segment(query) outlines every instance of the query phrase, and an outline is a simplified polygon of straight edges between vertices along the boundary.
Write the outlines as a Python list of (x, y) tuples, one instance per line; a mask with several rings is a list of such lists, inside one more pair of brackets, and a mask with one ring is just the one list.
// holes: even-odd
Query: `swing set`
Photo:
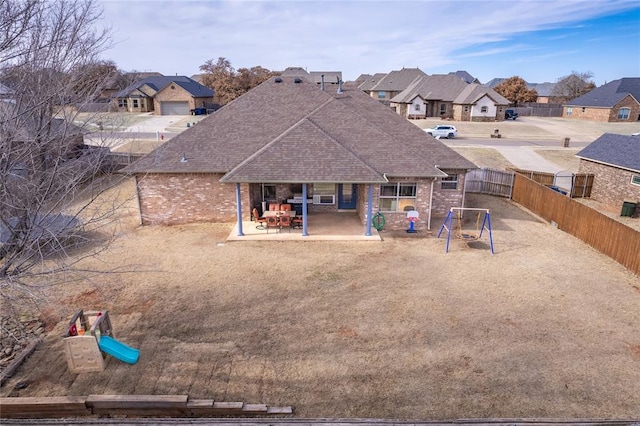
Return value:
[[(454, 233), (455, 237), (466, 242), (478, 241), (482, 236), (485, 230), (488, 232), (491, 250), (491, 253), (494, 254), (494, 250), (490, 214), (490, 209), (452, 207), (449, 212), (437, 236), (438, 239), (446, 228), (447, 233), (446, 254), (449, 250), (451, 234)], [(478, 212), (475, 223), (475, 229), (472, 230), (464, 229), (462, 225), (464, 211)], [(457, 218), (457, 229), (453, 230), (453, 222)], [(481, 217), (483, 217), (481, 225)]]

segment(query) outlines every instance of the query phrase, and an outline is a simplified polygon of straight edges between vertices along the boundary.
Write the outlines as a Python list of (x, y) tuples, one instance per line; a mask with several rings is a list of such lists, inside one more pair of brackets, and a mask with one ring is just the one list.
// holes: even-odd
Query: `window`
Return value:
[(488, 107), (486, 106), (482, 106), (481, 109), (481, 113), (487, 113), (488, 111)]
[(620, 120), (628, 120), (630, 115), (630, 108), (620, 108), (618, 112), (618, 117), (616, 117)]
[(421, 109), (421, 105), (419, 104), (415, 104), (414, 106), (414, 110), (416, 111), (420, 111)]
[(405, 207), (411, 206), (413, 210), (416, 204), (417, 184), (415, 183), (390, 183), (381, 185), (380, 189), (379, 204), (379, 210), (382, 211), (392, 212), (405, 211)]
[(119, 99), (118, 100), (118, 107), (123, 108), (127, 108), (127, 99), (121, 99), (123, 98)]
[(464, 112), (469, 112), (469, 106), (464, 106)]
[(277, 199), (276, 194), (276, 185), (274, 184), (262, 184), (262, 201), (274, 201)]
[(335, 184), (331, 183), (314, 183), (313, 186), (313, 199), (314, 204), (321, 204), (330, 205), (335, 204)]
[(443, 178), (442, 177), (441, 188), (443, 190), (455, 190), (457, 189), (458, 181), (458, 175), (456, 174), (452, 174), (447, 177)]
[(566, 114), (567, 116), (571, 116), (572, 114), (573, 108), (571, 107), (567, 107)]
[(138, 101), (137, 99), (133, 99), (133, 108), (138, 108)]
[(443, 103), (441, 104), (440, 105), (440, 114), (442, 115), (446, 114), (447, 110), (447, 105)]
[(384, 99), (386, 96), (386, 92), (384, 91), (378, 91), (378, 98), (380, 99)]
[(640, 186), (640, 175), (632, 175), (631, 184)]

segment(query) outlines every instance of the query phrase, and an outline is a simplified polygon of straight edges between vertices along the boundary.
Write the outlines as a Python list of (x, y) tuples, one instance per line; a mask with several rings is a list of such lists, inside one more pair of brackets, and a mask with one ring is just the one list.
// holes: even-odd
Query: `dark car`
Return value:
[(518, 113), (511, 109), (507, 109), (505, 112), (505, 119), (509, 119), (516, 120), (518, 117)]

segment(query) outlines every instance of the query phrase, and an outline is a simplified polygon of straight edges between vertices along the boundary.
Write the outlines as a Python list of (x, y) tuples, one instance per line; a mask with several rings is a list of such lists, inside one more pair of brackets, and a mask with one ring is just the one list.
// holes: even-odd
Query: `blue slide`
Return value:
[(109, 336), (100, 336), (99, 346), (100, 350), (124, 362), (131, 364), (135, 364), (139, 358), (139, 350), (132, 348), (121, 342)]

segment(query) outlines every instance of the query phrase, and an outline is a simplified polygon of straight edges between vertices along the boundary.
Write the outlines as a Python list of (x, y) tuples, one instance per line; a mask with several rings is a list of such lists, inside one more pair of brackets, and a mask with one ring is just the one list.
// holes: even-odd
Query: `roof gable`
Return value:
[(481, 99), (486, 96), (490, 98), (496, 105), (509, 105), (509, 101), (501, 95), (496, 92), (492, 89), (484, 85), (476, 84), (468, 84), (454, 101), (455, 104), (470, 105), (476, 104)]
[(638, 172), (640, 172), (640, 136), (631, 136), (609, 133), (605, 133), (593, 142), (576, 154), (578, 157), (596, 162), (614, 166)]
[(453, 102), (469, 84), (464, 80), (454, 74), (441, 75), (435, 74), (433, 75), (420, 77), (412, 82), (407, 88), (390, 100), (393, 102), (406, 103), (415, 98), (416, 95), (420, 95), (424, 100), (436, 100), (448, 102)]
[[(160, 91), (171, 84), (175, 84), (181, 87), (194, 97), (213, 97), (215, 93), (211, 89), (202, 85), (186, 76), (150, 76), (134, 83), (114, 95), (116, 97), (126, 97), (135, 90), (147, 85), (154, 93), (148, 96), (154, 96), (156, 92)], [(148, 94), (150, 90), (143, 90)]]
[(390, 72), (383, 77), (378, 83), (373, 86), (370, 90), (375, 91), (401, 91), (405, 89), (418, 77), (424, 77), (427, 75), (418, 68), (403, 68), (403, 69)]

